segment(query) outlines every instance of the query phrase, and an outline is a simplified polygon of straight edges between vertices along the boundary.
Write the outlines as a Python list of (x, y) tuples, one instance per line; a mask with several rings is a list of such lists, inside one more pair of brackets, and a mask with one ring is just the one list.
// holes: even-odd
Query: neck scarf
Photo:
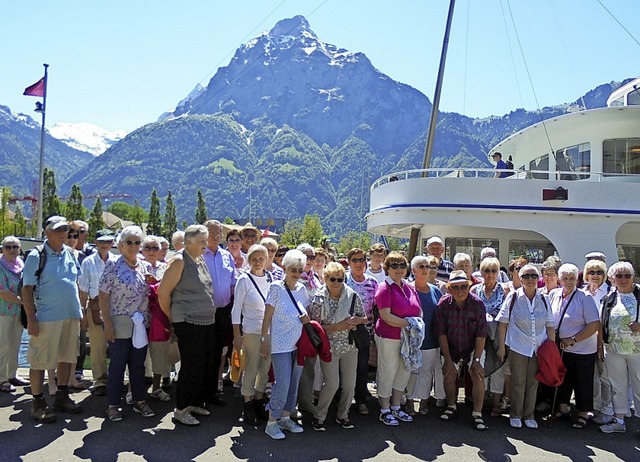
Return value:
[(10, 262), (3, 254), (0, 258), (0, 264), (5, 268), (15, 274), (19, 274), (23, 269), (24, 263), (20, 257), (16, 257), (15, 262)]

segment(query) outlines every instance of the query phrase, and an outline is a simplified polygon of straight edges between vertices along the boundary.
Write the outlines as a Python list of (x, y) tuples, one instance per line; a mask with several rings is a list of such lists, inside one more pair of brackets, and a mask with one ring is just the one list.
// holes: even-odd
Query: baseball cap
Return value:
[(58, 216), (56, 215), (48, 218), (45, 223), (45, 229), (56, 230), (63, 226), (68, 226), (68, 223), (66, 218), (62, 216)]
[(114, 241), (115, 239), (115, 234), (109, 229), (101, 229), (96, 232), (96, 241)]
[(441, 245), (445, 245), (444, 244), (441, 238), (437, 236), (431, 236), (433, 237), (429, 238), (426, 245), (428, 246), (432, 244), (437, 243)]

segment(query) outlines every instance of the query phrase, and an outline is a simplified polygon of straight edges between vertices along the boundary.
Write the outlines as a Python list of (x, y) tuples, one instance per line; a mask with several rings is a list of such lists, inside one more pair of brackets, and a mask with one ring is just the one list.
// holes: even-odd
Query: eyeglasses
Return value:
[(276, 253), (276, 249), (267, 249), (268, 251), (268, 253)]
[(155, 247), (145, 246), (144, 245), (143, 250), (150, 251), (159, 251), (160, 249), (160, 247)]
[(388, 266), (392, 269), (407, 269), (407, 264), (405, 263), (392, 263)]
[(605, 274), (604, 271), (600, 270), (591, 270), (587, 272), (587, 274), (592, 276), (595, 275), (599, 275), (601, 276)]
[(7, 250), (16, 250), (20, 248), (20, 246), (18, 245), (3, 245), (3, 248)]
[(468, 284), (463, 284), (465, 285), (454, 285), (448, 286), (449, 290), (456, 291), (462, 291), (468, 289)]
[(483, 273), (490, 274), (488, 273), (494, 274), (498, 273), (498, 270), (494, 268), (492, 269), (486, 269), (486, 267), (483, 271)]
[(521, 271), (519, 270), (522, 269), (522, 267), (520, 266), (516, 266), (518, 267), (515, 267), (513, 271), (517, 272)]
[(284, 253), (276, 253), (276, 258), (280, 258), (284, 257), (284, 256), (286, 252)]
[(538, 279), (538, 275), (534, 273), (527, 273), (520, 276), (521, 279), (528, 280)]
[(329, 281), (333, 283), (336, 282), (342, 283), (344, 282), (344, 278), (329, 277)]
[(77, 239), (79, 238), (79, 234), (68, 234), (68, 239)]
[(362, 263), (366, 262), (366, 258), (364, 257), (355, 257), (351, 259), (352, 264), (353, 263)]
[(420, 264), (416, 266), (418, 267), (416, 268), (423, 270), (421, 269), (436, 270), (439, 268), (436, 266), (432, 266), (424, 264)]
[(307, 261), (314, 261), (316, 258), (316, 256), (314, 255), (306, 255), (307, 259)]
[(625, 279), (629, 279), (633, 277), (633, 275), (629, 274), (616, 274), (615, 277), (616, 279), (620, 279), (624, 278)]
[(241, 237), (248, 239), (256, 239), (257, 237), (257, 235), (255, 234), (245, 234)]
[(231, 239), (228, 239), (227, 242), (230, 243), (240, 243), (241, 241), (241, 239), (239, 238), (235, 238)]
[(81, 228), (78, 232), (81, 234), (85, 234), (86, 232), (86, 230), (82, 229)]
[(127, 240), (126, 239), (125, 244), (130, 246), (133, 245), (139, 246), (141, 243), (140, 239), (135, 241)]
[(288, 268), (287, 270), (292, 273), (295, 274), (300, 274), (304, 273), (304, 269), (302, 268)]

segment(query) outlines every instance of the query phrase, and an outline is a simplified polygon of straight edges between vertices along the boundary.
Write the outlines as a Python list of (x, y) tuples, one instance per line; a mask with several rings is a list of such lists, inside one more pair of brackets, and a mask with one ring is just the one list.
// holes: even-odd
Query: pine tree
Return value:
[(171, 191), (168, 191), (165, 207), (165, 215), (163, 227), (163, 233), (164, 237), (170, 240), (173, 234), (177, 229), (176, 207), (173, 201)]
[(197, 224), (204, 224), (207, 220), (207, 214), (206, 205), (202, 193), (199, 188), (197, 191), (197, 207), (195, 216)]
[(136, 199), (133, 204), (133, 206), (129, 215), (128, 219), (133, 222), (134, 225), (141, 226), (145, 220), (145, 213), (143, 208), (139, 204), (138, 200)]
[(51, 170), (45, 167), (43, 177), (43, 223), (48, 217), (61, 214), (61, 204), (57, 192), (57, 188), (55, 180), (55, 173)]
[(15, 213), (13, 221), (14, 225), (13, 235), (18, 236), (26, 236), (26, 221), (22, 209), (22, 205), (18, 203)]
[(152, 235), (160, 236), (162, 232), (162, 225), (160, 215), (160, 202), (155, 188), (154, 188), (151, 195), (150, 204), (149, 216), (147, 226), (147, 234)]
[(85, 220), (85, 209), (83, 205), (83, 198), (80, 187), (76, 184), (72, 185), (72, 186), (70, 195), (66, 204), (64, 213), (66, 218), (70, 221), (75, 220)]
[(90, 241), (95, 240), (97, 230), (104, 229), (105, 225), (103, 218), (103, 209), (101, 201), (99, 197), (98, 197), (95, 202), (93, 210), (90, 215), (88, 223), (90, 236), (86, 237)]

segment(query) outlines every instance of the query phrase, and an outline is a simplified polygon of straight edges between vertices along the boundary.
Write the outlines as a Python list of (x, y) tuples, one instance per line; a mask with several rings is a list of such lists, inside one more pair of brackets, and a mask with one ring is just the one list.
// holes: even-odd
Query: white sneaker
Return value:
[(601, 425), (610, 423), (614, 421), (614, 417), (606, 414), (600, 413), (600, 414), (592, 419), (594, 423), (599, 424)]
[(510, 426), (513, 428), (519, 429), (522, 428), (522, 422), (520, 418), (510, 418)]
[(163, 390), (162, 388), (159, 388), (155, 390), (150, 394), (151, 397), (159, 400), (165, 402), (170, 401), (171, 399), (170, 395)]
[(621, 424), (616, 421), (611, 422), (611, 423), (600, 426), (600, 430), (604, 433), (622, 433), (626, 432), (626, 427), (625, 423)]
[(280, 440), (285, 438), (285, 436), (277, 422), (273, 422), (273, 423), (270, 422), (266, 424), (265, 433), (273, 439), (276, 440)]
[(524, 421), (526, 427), (532, 429), (537, 429), (538, 427), (538, 423), (533, 419), (528, 419)]
[(289, 418), (283, 418), (278, 421), (278, 425), (280, 429), (289, 431), (292, 433), (301, 433), (304, 431), (303, 427), (302, 427)]
[(125, 401), (126, 399), (126, 404), (131, 405), (133, 405), (133, 399), (131, 390), (129, 390), (126, 395)]

